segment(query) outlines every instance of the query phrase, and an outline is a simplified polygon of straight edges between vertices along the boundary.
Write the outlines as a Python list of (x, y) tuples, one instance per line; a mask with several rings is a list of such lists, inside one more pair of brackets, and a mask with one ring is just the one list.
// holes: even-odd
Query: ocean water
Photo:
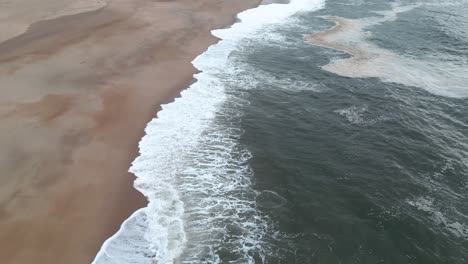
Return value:
[[(194, 76), (196, 80), (175, 102), (163, 106), (163, 110), (147, 125), (145, 137), (140, 141), (140, 155), (129, 170), (138, 176), (134, 186), (148, 198), (148, 206), (134, 213), (122, 226), (119, 232), (105, 242), (93, 263), (333, 263), (465, 264), (468, 260), (468, 1), (293, 0), (288, 4), (268, 4), (239, 14), (239, 22), (229, 28), (212, 31), (222, 40), (192, 62), (202, 72)], [(313, 45), (307, 38), (334, 27), (334, 21), (345, 21), (346, 29), (330, 36), (328, 45)]]

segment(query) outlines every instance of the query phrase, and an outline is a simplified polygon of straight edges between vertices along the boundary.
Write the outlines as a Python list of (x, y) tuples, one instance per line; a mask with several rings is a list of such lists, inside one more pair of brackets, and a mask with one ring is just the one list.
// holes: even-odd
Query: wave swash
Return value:
[(300, 11), (311, 11), (322, 7), (323, 2), (319, 0), (294, 0), (287, 4), (269, 4), (245, 11), (238, 15), (240, 22), (227, 29), (215, 30), (211, 33), (222, 40), (193, 61), (194, 66), (202, 72), (194, 76), (197, 81), (187, 89), (172, 103), (163, 106), (158, 115), (146, 127), (146, 134), (139, 143), (140, 155), (133, 163), (129, 171), (136, 175), (135, 187), (145, 195), (149, 202), (147, 207), (139, 210), (123, 223), (120, 230), (105, 242), (95, 259), (93, 264), (116, 263), (217, 263), (227, 259), (232, 263), (244, 263), (263, 262), (266, 256), (272, 254), (264, 240), (265, 236), (272, 232), (270, 220), (257, 209), (256, 200), (258, 194), (251, 184), (253, 173), (248, 165), (251, 154), (237, 142), (242, 132), (236, 125), (237, 116), (226, 104), (232, 100), (225, 90), (227, 82), (235, 82), (236, 65), (229, 59), (229, 55), (238, 48), (240, 43), (247, 38), (262, 38), (262, 27), (280, 23)]

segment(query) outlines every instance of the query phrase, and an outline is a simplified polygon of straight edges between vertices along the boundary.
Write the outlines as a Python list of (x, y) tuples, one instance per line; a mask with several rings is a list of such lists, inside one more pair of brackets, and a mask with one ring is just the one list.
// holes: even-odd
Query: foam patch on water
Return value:
[(437, 209), (434, 203), (434, 199), (426, 197), (420, 197), (413, 200), (408, 200), (407, 203), (421, 211), (425, 212), (425, 213), (429, 214), (430, 219), (438, 226), (442, 227), (453, 235), (460, 238), (468, 239), (468, 226), (460, 222), (449, 219), (441, 210)]
[(334, 112), (346, 118), (347, 121), (353, 124), (358, 125), (371, 125), (388, 120), (388, 118), (384, 116), (372, 117), (370, 113), (367, 105), (363, 105), (359, 106), (353, 106), (346, 108), (335, 110)]
[(228, 85), (237, 81), (236, 69), (229, 57), (246, 39), (262, 37), (262, 28), (268, 25), (281, 23), (298, 12), (319, 9), (324, 3), (320, 0), (294, 0), (287, 4), (270, 4), (242, 12), (237, 17), (242, 21), (229, 28), (211, 31), (222, 40), (197, 58), (192, 63), (202, 72), (194, 76), (197, 81), (187, 89), (172, 103), (163, 106), (157, 117), (148, 124), (145, 130), (146, 134), (139, 143), (140, 155), (133, 163), (129, 171), (136, 175), (135, 187), (145, 195), (149, 202), (147, 207), (136, 212), (124, 222), (119, 232), (105, 242), (93, 263), (97, 264), (108, 263), (218, 263), (225, 261), (240, 263), (263, 263), (268, 255), (273, 255), (264, 239), (271, 232), (272, 224), (257, 208), (256, 200), (263, 195), (252, 188), (253, 173), (248, 165), (251, 154), (238, 142), (241, 135), (238, 107), (248, 103), (226, 91)]
[(343, 116), (351, 123), (360, 125), (365, 123), (363, 115), (367, 110), (367, 106), (359, 106), (361, 107), (355, 106), (354, 106), (347, 108), (334, 111), (342, 116)]
[(456, 58), (448, 60), (445, 55), (434, 55), (430, 57), (420, 58), (399, 54), (382, 48), (368, 41), (370, 27), (397, 19), (398, 15), (418, 7), (417, 5), (405, 6), (394, 4), (392, 10), (376, 12), (379, 16), (360, 19), (349, 19), (338, 17), (324, 17), (337, 25), (331, 29), (306, 36), (306, 41), (313, 45), (322, 46), (342, 51), (353, 56), (349, 58), (335, 60), (323, 67), (323, 69), (343, 76), (354, 78), (366, 78), (375, 77), (387, 82), (397, 83), (409, 86), (421, 87), (430, 92), (439, 95), (458, 98), (468, 97), (468, 69), (467, 64)]
[(274, 74), (252, 66), (253, 65), (244, 64), (242, 66), (242, 70), (239, 70), (239, 75), (243, 75), (241, 80), (244, 85), (256, 85), (255, 89), (271, 89), (289, 91), (295, 91), (293, 92), (302, 91), (321, 92), (325, 91), (329, 88), (318, 82), (312, 82), (306, 78), (298, 75), (293, 76), (284, 74)]

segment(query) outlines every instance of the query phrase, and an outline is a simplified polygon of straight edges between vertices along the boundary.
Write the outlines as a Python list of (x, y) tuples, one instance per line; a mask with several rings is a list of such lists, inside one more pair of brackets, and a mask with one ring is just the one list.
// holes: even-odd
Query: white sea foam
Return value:
[(334, 111), (342, 116), (343, 116), (351, 123), (360, 125), (365, 123), (363, 114), (367, 111), (368, 111), (368, 107), (365, 105), (360, 107), (356, 106), (352, 106), (348, 108), (338, 110)]
[(434, 204), (434, 199), (427, 197), (420, 197), (413, 200), (408, 200), (407, 203), (413, 206), (419, 210), (429, 214), (430, 219), (437, 225), (443, 228), (447, 231), (456, 236), (460, 238), (468, 239), (468, 228), (465, 224), (449, 219), (441, 210), (436, 208)]
[(434, 55), (422, 57), (417, 57), (401, 54), (382, 48), (368, 40), (369, 34), (368, 29), (376, 25), (396, 20), (399, 14), (411, 11), (420, 5), (403, 6), (395, 3), (392, 9), (387, 11), (375, 12), (380, 16), (357, 19), (350, 19), (331, 17), (342, 29), (331, 31), (328, 35), (323, 32), (305, 37), (312, 44), (328, 47), (352, 54), (351, 58), (334, 60), (322, 68), (326, 70), (344, 76), (355, 78), (368, 78), (375, 77), (387, 82), (402, 84), (408, 86), (420, 87), (434, 94), (451, 97), (461, 98), (468, 97), (468, 66), (459, 58), (448, 58), (448, 55)]
[(334, 112), (346, 118), (347, 121), (355, 125), (371, 125), (388, 120), (388, 117), (382, 116), (372, 116), (369, 110), (367, 105), (362, 105), (360, 106), (353, 106), (346, 108), (335, 110)]
[(193, 61), (194, 66), (202, 72), (194, 76), (197, 81), (186, 90), (172, 103), (163, 106), (157, 117), (148, 124), (145, 130), (146, 134), (139, 143), (140, 155), (133, 163), (130, 171), (136, 175), (135, 187), (145, 195), (149, 202), (148, 206), (136, 212), (126, 220), (119, 231), (105, 242), (93, 263), (97, 264), (108, 263), (218, 263), (226, 256), (237, 263), (252, 263), (258, 260), (264, 260), (267, 254), (271, 254), (263, 238), (271, 227), (270, 221), (257, 210), (256, 200), (260, 194), (251, 187), (252, 172), (247, 163), (251, 154), (238, 143), (241, 132), (236, 123), (239, 117), (234, 108), (245, 103), (241, 99), (226, 93), (226, 84), (236, 82), (236, 67), (228, 57), (247, 39), (261, 37), (265, 26), (280, 23), (297, 12), (317, 9), (323, 6), (322, 0), (293, 0), (288, 4), (268, 4), (238, 14), (240, 22), (227, 29), (213, 30), (212, 34), (222, 39)]

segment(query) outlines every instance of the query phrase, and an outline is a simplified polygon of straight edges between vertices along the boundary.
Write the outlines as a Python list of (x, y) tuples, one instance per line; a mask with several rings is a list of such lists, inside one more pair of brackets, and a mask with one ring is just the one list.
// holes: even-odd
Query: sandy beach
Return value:
[(7, 264), (42, 263), (90, 263), (105, 239), (117, 231), (121, 223), (133, 212), (146, 204), (146, 199), (132, 187), (134, 176), (127, 171), (138, 150), (138, 142), (143, 135), (145, 126), (155, 115), (161, 104), (169, 102), (193, 81), (192, 76), (196, 71), (190, 62), (216, 40), (208, 31), (232, 24), (236, 13), (259, 4), (256, 0), (225, 1), (221, 0), (176, 0), (172, 1), (130, 0), (0, 0), (0, 85), (2, 92), (0, 105), (0, 261)]

